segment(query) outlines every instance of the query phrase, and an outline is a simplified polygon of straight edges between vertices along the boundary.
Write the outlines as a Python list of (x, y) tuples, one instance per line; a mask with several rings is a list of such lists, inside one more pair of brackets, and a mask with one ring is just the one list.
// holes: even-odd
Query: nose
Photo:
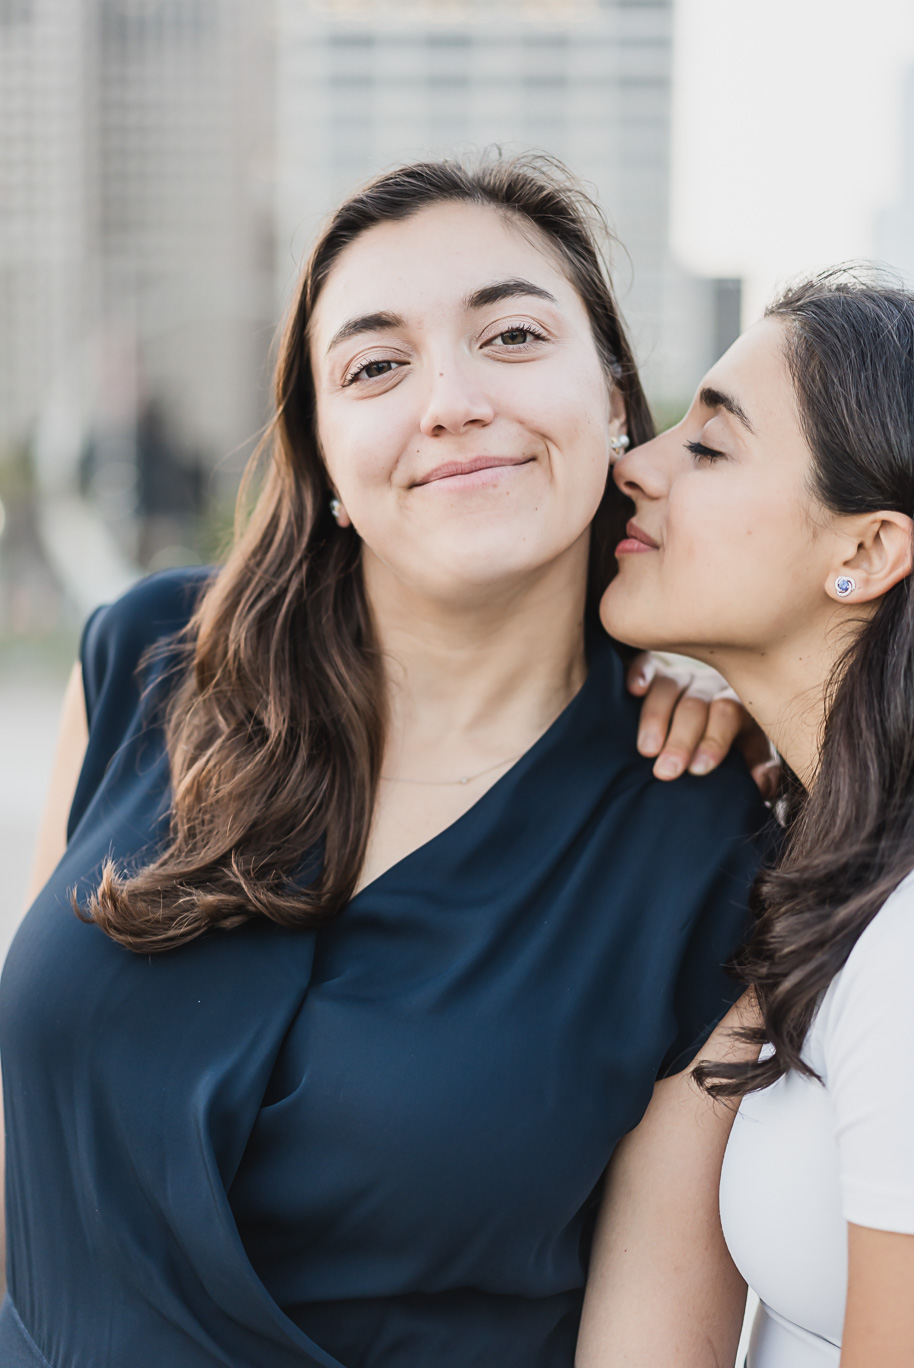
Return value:
[(420, 421), (422, 435), (434, 437), (461, 433), (472, 427), (485, 427), (493, 421), (495, 413), (492, 403), (468, 367), (461, 366), (458, 359), (453, 358), (438, 364), (432, 372), (425, 408)]
[(635, 503), (662, 498), (668, 493), (672, 471), (673, 445), (670, 441), (671, 433), (666, 433), (621, 455), (614, 463), (612, 469), (613, 478), (621, 491)]

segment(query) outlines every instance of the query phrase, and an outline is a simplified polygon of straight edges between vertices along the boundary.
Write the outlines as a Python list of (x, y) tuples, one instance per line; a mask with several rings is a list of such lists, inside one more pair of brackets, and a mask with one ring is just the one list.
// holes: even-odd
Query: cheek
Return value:
[(777, 483), (763, 483), (733, 470), (695, 470), (672, 483), (662, 520), (662, 551), (624, 557), (620, 574), (606, 592), (600, 611), (608, 632), (636, 646), (696, 653), (701, 647), (735, 645), (756, 647), (782, 637), (796, 620), (805, 621), (821, 590), (822, 578), (799, 490), (793, 500)]
[(697, 472), (683, 481), (681, 487), (671, 492), (664, 546), (664, 584), (681, 605), (691, 600), (690, 616), (712, 617), (718, 621), (739, 619), (749, 612), (758, 621), (785, 616), (804, 602), (816, 576), (810, 564), (810, 537), (797, 503), (791, 504), (780, 490), (718, 476), (716, 472)]
[(732, 560), (734, 544), (753, 530), (746, 525), (744, 502), (722, 487), (715, 489), (705, 480), (689, 475), (671, 490), (667, 513), (664, 542), (664, 559), (696, 568), (706, 565), (710, 567), (721, 560)]
[(339, 410), (332, 402), (318, 408), (317, 418), (321, 453), (330, 479), (346, 505), (356, 507), (367, 495), (376, 494), (379, 487), (388, 485), (407, 436), (393, 406), (389, 405), (383, 421), (379, 421), (377, 410), (368, 402), (340, 405)]
[(568, 495), (575, 503), (592, 504), (594, 509), (602, 497), (609, 471), (610, 391), (602, 369), (597, 369), (588, 355), (554, 368), (546, 383), (530, 368), (531, 375), (525, 379), (524, 407), (515, 411), (525, 427), (543, 436), (554, 453), (554, 477), (566, 486)]

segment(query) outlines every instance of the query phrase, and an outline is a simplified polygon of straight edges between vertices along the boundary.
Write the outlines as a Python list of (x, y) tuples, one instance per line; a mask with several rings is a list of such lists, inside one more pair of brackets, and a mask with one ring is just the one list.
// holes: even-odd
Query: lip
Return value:
[(620, 542), (616, 548), (616, 555), (625, 554), (636, 554), (659, 549), (659, 544), (640, 528), (634, 521), (630, 520), (626, 527), (626, 538)]
[(474, 457), (467, 461), (454, 461), (446, 462), (434, 468), (414, 483), (416, 487), (444, 481), (452, 488), (457, 482), (461, 486), (484, 483), (485, 479), (470, 479), (486, 472), (529, 464), (534, 458), (526, 455), (513, 457), (492, 455)]

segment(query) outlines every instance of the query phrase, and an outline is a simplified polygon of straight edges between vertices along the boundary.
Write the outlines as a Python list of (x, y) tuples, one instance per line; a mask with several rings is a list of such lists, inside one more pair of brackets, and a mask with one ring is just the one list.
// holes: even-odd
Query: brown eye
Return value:
[(528, 341), (530, 333), (522, 329), (512, 329), (499, 334), (499, 340), (508, 346), (522, 345)]
[(375, 358), (359, 366), (346, 377), (344, 383), (347, 387), (357, 383), (383, 377), (402, 366), (402, 362), (388, 358)]

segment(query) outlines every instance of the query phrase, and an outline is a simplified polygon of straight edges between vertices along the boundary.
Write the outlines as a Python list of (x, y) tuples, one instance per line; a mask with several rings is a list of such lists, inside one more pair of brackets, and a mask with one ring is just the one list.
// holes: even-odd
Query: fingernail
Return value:
[(654, 772), (658, 777), (667, 778), (673, 778), (678, 776), (681, 772), (683, 767), (681, 760), (673, 756), (662, 756), (657, 761)]
[(646, 686), (648, 679), (646, 672), (640, 669), (632, 676), (632, 682), (634, 687), (642, 687)]
[(689, 772), (699, 776), (708, 774), (714, 766), (713, 758), (706, 753), (699, 752), (692, 761), (689, 767)]
[(661, 747), (662, 739), (658, 733), (650, 731), (645, 731), (639, 735), (637, 744), (640, 752), (644, 755), (652, 755), (657, 753)]

